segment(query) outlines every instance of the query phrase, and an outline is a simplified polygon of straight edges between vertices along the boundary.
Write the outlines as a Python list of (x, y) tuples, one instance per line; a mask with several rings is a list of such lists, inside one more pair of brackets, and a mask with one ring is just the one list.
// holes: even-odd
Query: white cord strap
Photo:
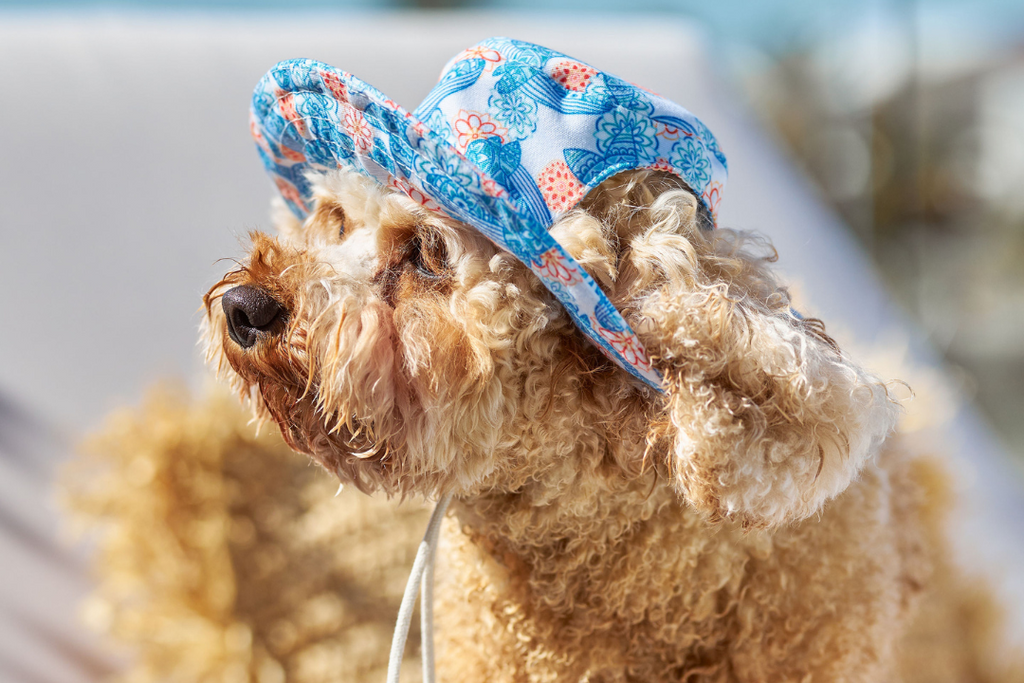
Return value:
[(424, 537), (419, 546), (399, 610), (389, 658), (387, 683), (399, 683), (400, 670), (416, 597), (422, 587), (421, 618), (421, 643), (424, 683), (434, 683), (433, 594), (433, 569), (440, 526), (452, 496), (449, 492), (439, 500), (431, 516)]

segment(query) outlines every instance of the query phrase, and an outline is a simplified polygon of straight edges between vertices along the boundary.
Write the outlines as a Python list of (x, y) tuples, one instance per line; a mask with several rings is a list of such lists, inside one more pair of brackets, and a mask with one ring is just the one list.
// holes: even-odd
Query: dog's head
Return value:
[(576, 330), (567, 314), (528, 269), (472, 228), (444, 217), (351, 171), (337, 171), (317, 179), (313, 212), (303, 223), (282, 215), (277, 238), (254, 232), (248, 257), (206, 294), (206, 335), (210, 356), (254, 402), (258, 412), (273, 418), (292, 447), (310, 455), (345, 482), (393, 493), (468, 492), (486, 487), (513, 490), (552, 471), (576, 468), (605, 479), (637, 476), (648, 465), (672, 480), (688, 501), (714, 518), (733, 517), (748, 525), (769, 526), (808, 516), (845, 488), (893, 425), (895, 410), (883, 387), (841, 357), (819, 324), (793, 315), (788, 297), (766, 267), (773, 253), (755, 240), (727, 231), (702, 229), (698, 202), (674, 176), (635, 170), (608, 179), (550, 228), (553, 236), (587, 269), (636, 331), (664, 379), (662, 394), (612, 364)]

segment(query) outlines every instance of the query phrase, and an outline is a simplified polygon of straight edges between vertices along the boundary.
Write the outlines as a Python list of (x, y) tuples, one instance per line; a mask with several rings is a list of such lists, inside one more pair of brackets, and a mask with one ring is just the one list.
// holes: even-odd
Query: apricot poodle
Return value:
[(263, 415), (277, 422), (288, 444), (360, 490), (434, 498), (451, 491), (455, 499), (444, 528), (438, 577), (439, 676), (443, 681), (891, 681), (896, 647), (928, 572), (913, 469), (907, 457), (884, 444), (899, 414), (884, 385), (842, 355), (818, 321), (799, 318), (769, 268), (774, 252), (758, 239), (726, 229), (707, 230), (701, 202), (675, 174), (641, 169), (614, 174), (553, 223), (549, 233), (592, 276), (637, 335), (662, 380), (661, 391), (627, 373), (581, 335), (565, 308), (521, 261), (469, 226), (349, 168), (315, 174), (309, 216), (303, 221), (279, 206), (276, 237), (253, 232), (249, 256), (206, 295), (206, 334), (210, 356)]

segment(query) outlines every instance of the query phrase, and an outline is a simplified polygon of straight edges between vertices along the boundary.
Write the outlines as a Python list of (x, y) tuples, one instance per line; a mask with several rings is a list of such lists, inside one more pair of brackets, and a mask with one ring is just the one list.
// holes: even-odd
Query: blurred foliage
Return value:
[[(849, 83), (849, 60), (872, 61), (870, 54), (844, 53), (827, 44), (762, 62), (744, 81), (755, 108), (871, 254), (894, 296), (952, 364), (963, 369), (964, 390), (972, 392), (1014, 450), (1024, 454), (1024, 423), (1018, 418), (1024, 408), (1024, 250), (1024, 114), (1024, 50), (1016, 45), (966, 60), (959, 68), (935, 73), (914, 23), (903, 25), (903, 60), (882, 61), (875, 71), (860, 69), (860, 81)], [(858, 99), (848, 95), (858, 87), (872, 96)], [(872, 92), (871, 78), (883, 84)]]

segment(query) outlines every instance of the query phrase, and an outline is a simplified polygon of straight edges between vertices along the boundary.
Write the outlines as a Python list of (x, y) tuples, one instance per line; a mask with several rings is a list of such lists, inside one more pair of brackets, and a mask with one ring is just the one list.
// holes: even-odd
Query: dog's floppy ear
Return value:
[[(602, 279), (610, 280), (614, 271), (614, 301), (627, 315), (664, 379), (664, 406), (652, 424), (649, 450), (665, 464), (688, 502), (714, 519), (733, 518), (748, 527), (772, 527), (811, 516), (849, 485), (895, 425), (899, 409), (880, 382), (843, 357), (818, 321), (801, 319), (790, 310), (788, 293), (777, 285), (767, 266), (775, 252), (756, 240), (731, 231), (701, 229), (697, 201), (685, 189), (666, 189), (662, 181), (641, 175), (593, 200), (589, 211), (605, 228), (616, 225), (617, 263)], [(600, 278), (600, 268), (593, 262), (590, 269)]]

